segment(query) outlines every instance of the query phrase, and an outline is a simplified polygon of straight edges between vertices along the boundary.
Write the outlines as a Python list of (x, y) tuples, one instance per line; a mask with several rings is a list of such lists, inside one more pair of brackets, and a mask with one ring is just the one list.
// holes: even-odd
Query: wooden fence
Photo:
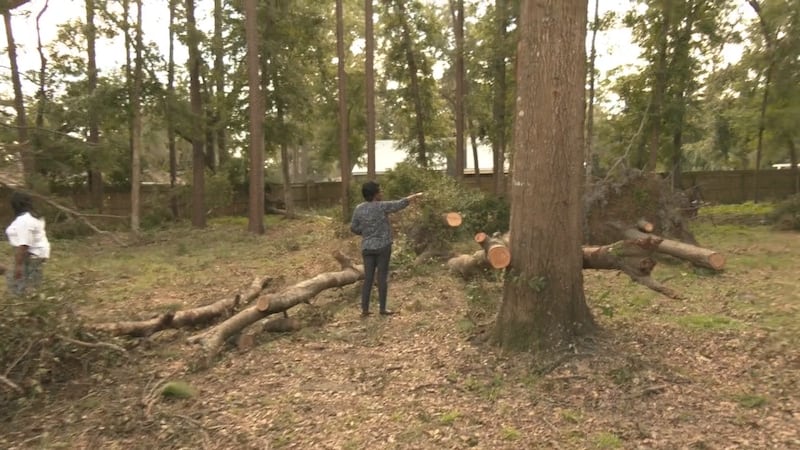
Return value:
[[(682, 188), (695, 189), (701, 200), (714, 204), (734, 204), (753, 200), (754, 170), (737, 170), (733, 171), (709, 171), (687, 172), (682, 175)], [(341, 182), (293, 183), (290, 190), (296, 207), (304, 209), (337, 206), (341, 197)], [(759, 171), (759, 201), (779, 201), (797, 192), (797, 182), (791, 170), (770, 170)], [(143, 185), (141, 191), (143, 216), (168, 210), (169, 186)], [(107, 188), (104, 215), (128, 216), (130, 212), (130, 194), (128, 190), (118, 191)], [(234, 192), (232, 203), (209, 211), (213, 215), (246, 215), (248, 206), (248, 193), (244, 190)], [(80, 190), (58, 192), (55, 196), (66, 205), (81, 210), (91, 210), (91, 201), (88, 192)], [(465, 174), (465, 184), (491, 193), (493, 182), (491, 173), (484, 173), (477, 177), (473, 174)], [(9, 204), (10, 189), (0, 189), (0, 223), (9, 223), (13, 216)], [(265, 203), (279, 206), (283, 201), (283, 185), (271, 183), (267, 185)], [(188, 188), (184, 187), (179, 197), (179, 210), (182, 217), (188, 218), (190, 211)], [(353, 183), (360, 183), (366, 179), (362, 176), (356, 176)]]

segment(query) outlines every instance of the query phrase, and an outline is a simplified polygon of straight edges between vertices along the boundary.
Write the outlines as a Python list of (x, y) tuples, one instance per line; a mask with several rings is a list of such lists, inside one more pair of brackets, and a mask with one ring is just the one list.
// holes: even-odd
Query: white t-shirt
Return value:
[(6, 231), (9, 242), (14, 248), (23, 245), (28, 246), (28, 252), (35, 257), (45, 259), (50, 257), (50, 245), (45, 232), (45, 221), (42, 219), (37, 219), (29, 213), (24, 213), (16, 218), (9, 226)]

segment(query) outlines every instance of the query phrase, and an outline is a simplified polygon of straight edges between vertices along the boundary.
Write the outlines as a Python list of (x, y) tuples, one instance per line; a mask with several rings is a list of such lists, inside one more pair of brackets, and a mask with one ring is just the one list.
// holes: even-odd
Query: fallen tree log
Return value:
[(301, 329), (303, 325), (298, 319), (291, 317), (284, 316), (270, 319), (265, 319), (251, 326), (246, 330), (240, 334), (237, 340), (237, 346), (240, 351), (245, 351), (254, 347), (256, 342), (256, 338), (259, 334), (266, 333), (284, 333), (293, 332)]
[(490, 266), (496, 269), (506, 268), (510, 263), (511, 255), (509, 247), (509, 234), (490, 236), (483, 232), (478, 232), (473, 239), (483, 248), (486, 259)]
[[(661, 242), (660, 238), (649, 236), (643, 239), (626, 240), (603, 246), (586, 246), (582, 248), (584, 269), (606, 270), (619, 270), (629, 275), (632, 280), (668, 297), (676, 299), (681, 298), (678, 293), (652, 279), (650, 275), (656, 264), (651, 256), (656, 250)], [(469, 279), (481, 271), (492, 267), (487, 258), (487, 253), (482, 250), (469, 255), (459, 255), (447, 261), (451, 272), (461, 275), (464, 279)], [(509, 235), (504, 233), (501, 238), (507, 240)]]
[[(663, 253), (682, 259), (686, 260), (696, 265), (718, 271), (722, 270), (725, 266), (726, 260), (725, 256), (713, 250), (708, 249), (685, 243), (663, 238), (661, 238), (657, 251)], [(631, 239), (642, 239), (649, 236), (658, 237), (646, 234), (634, 229), (627, 229), (623, 233), (626, 238)]]
[(457, 212), (449, 212), (443, 214), (443, 218), (445, 222), (448, 226), (453, 228), (458, 227), (462, 224), (463, 220), (462, 215)]
[(654, 224), (650, 222), (645, 219), (639, 219), (636, 225), (637, 229), (645, 233), (651, 233), (653, 232), (655, 228)]
[(681, 295), (650, 277), (656, 263), (651, 256), (657, 249), (662, 239), (653, 237), (647, 237), (642, 239), (626, 240), (603, 246), (586, 246), (582, 248), (584, 269), (608, 270), (618, 270), (629, 275), (633, 281), (673, 299), (680, 299)]
[(364, 278), (363, 266), (355, 265), (345, 256), (337, 251), (332, 255), (341, 265), (342, 271), (322, 273), (312, 278), (288, 287), (279, 292), (262, 296), (257, 303), (243, 310), (206, 332), (190, 337), (188, 343), (199, 343), (205, 351), (205, 364), (209, 363), (216, 355), (227, 340), (238, 334), (247, 327), (259, 320), (275, 313), (284, 312), (301, 303), (309, 303), (311, 299), (324, 290), (336, 287), (340, 287), (352, 284)]
[(175, 312), (168, 312), (147, 320), (137, 321), (126, 321), (92, 324), (85, 326), (91, 330), (117, 336), (147, 337), (159, 331), (170, 328), (179, 328), (204, 324), (224, 315), (230, 314), (233, 310), (241, 304), (247, 304), (255, 300), (272, 281), (273, 277), (255, 278), (244, 294), (238, 294), (231, 298), (225, 298), (211, 304)]

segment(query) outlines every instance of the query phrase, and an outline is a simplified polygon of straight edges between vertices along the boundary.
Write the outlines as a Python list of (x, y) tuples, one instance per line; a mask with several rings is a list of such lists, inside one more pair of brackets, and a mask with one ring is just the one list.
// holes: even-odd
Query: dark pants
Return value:
[(43, 276), (43, 267), (45, 260), (32, 257), (28, 255), (23, 263), (22, 272), (22, 276), (19, 280), (15, 278), (15, 272), (16, 262), (12, 262), (11, 266), (6, 270), (7, 284), (8, 290), (12, 295), (17, 296), (32, 292), (41, 284)]
[(385, 311), (387, 304), (388, 280), (388, 271), (392, 248), (390, 245), (382, 249), (374, 250), (363, 250), (362, 255), (364, 264), (365, 278), (362, 288), (362, 312), (369, 311), (370, 296), (373, 283), (375, 280), (375, 273), (377, 268), (377, 281), (380, 311)]

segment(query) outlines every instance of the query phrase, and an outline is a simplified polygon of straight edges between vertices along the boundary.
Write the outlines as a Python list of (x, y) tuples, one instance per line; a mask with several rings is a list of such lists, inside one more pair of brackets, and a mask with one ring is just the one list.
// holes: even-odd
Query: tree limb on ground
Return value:
[(342, 287), (356, 282), (364, 278), (363, 266), (355, 265), (345, 256), (337, 251), (332, 255), (341, 265), (341, 271), (323, 273), (288, 287), (276, 293), (266, 295), (261, 297), (256, 304), (241, 311), (208, 331), (189, 338), (189, 343), (200, 343), (205, 352), (204, 365), (208, 365), (212, 359), (216, 356), (226, 341), (257, 321), (273, 314), (284, 312), (301, 303), (309, 303), (311, 299), (324, 290), (336, 287)]
[(269, 285), (272, 281), (273, 277), (255, 278), (244, 294), (238, 294), (231, 298), (225, 298), (208, 305), (181, 311), (165, 313), (153, 318), (141, 321), (126, 321), (92, 324), (85, 326), (91, 330), (105, 333), (114, 336), (148, 337), (156, 332), (166, 329), (187, 327), (207, 323), (219, 317), (230, 313), (241, 304), (248, 304), (257, 298)]
[[(603, 246), (586, 246), (582, 247), (583, 255), (583, 268), (599, 270), (619, 270), (629, 275), (632, 280), (673, 299), (681, 298), (678, 293), (649, 277), (656, 264), (651, 256), (659, 247), (661, 239), (654, 236), (648, 236), (643, 239), (626, 240)], [(489, 238), (485, 233), (477, 233), (476, 240), (484, 248), (470, 255), (460, 255), (448, 260), (448, 266), (452, 272), (468, 279), (487, 269), (507, 267), (510, 263), (510, 251), (508, 247), (510, 237), (508, 233)], [(495, 259), (494, 263), (490, 262), (490, 250), (494, 250), (501, 256)], [(505, 251), (497, 251), (498, 247), (505, 246)]]
[(658, 252), (667, 254), (690, 262), (698, 266), (708, 268), (717, 271), (723, 270), (726, 260), (725, 256), (715, 251), (678, 241), (668, 239), (653, 235), (643, 233), (634, 229), (628, 229), (623, 232), (624, 237), (628, 239), (643, 239), (649, 236), (660, 239), (660, 243), (657, 249)]

